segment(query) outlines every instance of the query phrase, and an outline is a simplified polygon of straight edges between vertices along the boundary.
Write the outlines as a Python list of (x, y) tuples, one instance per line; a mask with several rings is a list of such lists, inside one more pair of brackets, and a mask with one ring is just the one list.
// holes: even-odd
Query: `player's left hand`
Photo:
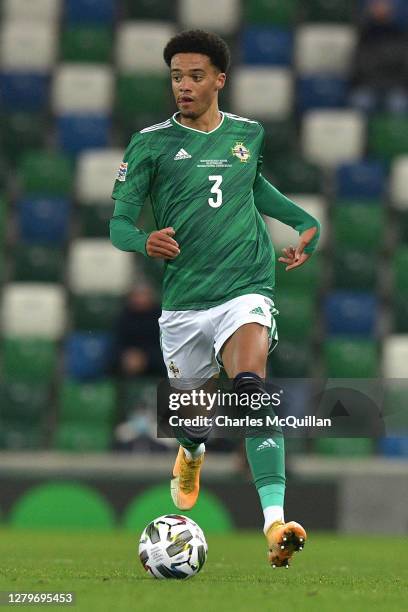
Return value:
[(284, 270), (289, 271), (302, 265), (309, 259), (311, 255), (307, 253), (304, 253), (304, 250), (311, 241), (317, 231), (317, 227), (313, 227), (306, 230), (300, 235), (298, 244), (296, 249), (292, 246), (281, 249), (285, 257), (279, 257), (278, 261), (289, 265)]

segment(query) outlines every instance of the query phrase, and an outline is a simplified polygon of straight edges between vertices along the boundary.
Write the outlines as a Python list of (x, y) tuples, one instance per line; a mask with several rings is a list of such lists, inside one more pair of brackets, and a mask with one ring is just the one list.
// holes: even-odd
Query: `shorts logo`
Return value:
[(251, 310), (249, 314), (254, 314), (259, 315), (265, 317), (265, 314), (260, 306), (257, 307)]
[(170, 361), (170, 363), (168, 367), (169, 373), (170, 371), (174, 378), (179, 378), (181, 374), (180, 370), (173, 361)]
[(124, 162), (122, 162), (119, 167), (119, 169), (116, 177), (118, 181), (125, 182), (128, 169), (128, 163)]
[(248, 161), (250, 157), (250, 153), (248, 149), (246, 148), (242, 142), (236, 142), (236, 143), (232, 149), (232, 154), (238, 158), (241, 162), (246, 162)]

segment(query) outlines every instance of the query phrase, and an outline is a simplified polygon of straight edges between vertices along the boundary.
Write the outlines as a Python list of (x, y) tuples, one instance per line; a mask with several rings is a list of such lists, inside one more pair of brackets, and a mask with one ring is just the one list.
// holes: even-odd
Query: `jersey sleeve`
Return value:
[(145, 136), (139, 132), (134, 135), (129, 144), (126, 150), (123, 161), (120, 166), (112, 194), (112, 198), (124, 202), (138, 206), (143, 205), (149, 193), (151, 185), (154, 169), (154, 164), (150, 147), (149, 147)]
[(261, 125), (262, 133), (262, 142), (257, 164), (257, 172), (253, 187), (254, 200), (255, 205), (259, 212), (269, 217), (274, 218), (295, 229), (300, 234), (307, 229), (317, 226), (317, 231), (311, 242), (305, 247), (304, 252), (309, 253), (313, 253), (318, 243), (320, 232), (320, 222), (281, 193), (268, 181), (262, 176), (263, 152), (265, 133)]

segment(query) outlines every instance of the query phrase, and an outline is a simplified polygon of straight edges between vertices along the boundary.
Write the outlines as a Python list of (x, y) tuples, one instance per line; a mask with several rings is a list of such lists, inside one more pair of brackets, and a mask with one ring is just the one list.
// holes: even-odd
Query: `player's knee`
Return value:
[[(276, 416), (275, 412), (272, 406), (272, 401), (267, 399), (268, 393), (263, 379), (255, 373), (251, 372), (241, 372), (233, 379), (233, 388), (238, 397), (238, 409), (242, 414), (259, 419), (262, 421), (259, 431), (257, 429), (248, 431), (246, 435), (257, 435), (261, 433), (272, 431), (281, 433), (281, 427), (269, 424), (273, 421)], [(263, 401), (259, 401), (262, 397)]]

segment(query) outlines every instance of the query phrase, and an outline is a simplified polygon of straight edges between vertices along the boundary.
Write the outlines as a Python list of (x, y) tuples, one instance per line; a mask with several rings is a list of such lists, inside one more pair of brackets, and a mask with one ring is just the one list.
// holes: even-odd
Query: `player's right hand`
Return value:
[(174, 259), (179, 255), (180, 251), (178, 243), (173, 238), (175, 231), (171, 226), (166, 228), (152, 232), (149, 236), (146, 243), (146, 251), (149, 257), (167, 259)]

